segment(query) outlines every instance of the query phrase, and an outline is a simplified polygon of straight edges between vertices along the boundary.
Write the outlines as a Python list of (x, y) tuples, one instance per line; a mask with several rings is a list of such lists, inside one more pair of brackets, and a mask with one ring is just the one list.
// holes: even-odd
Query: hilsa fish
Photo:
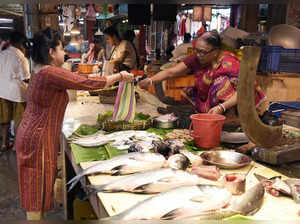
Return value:
[(88, 168), (84, 170), (68, 182), (67, 185), (70, 184), (69, 191), (76, 185), (83, 176), (94, 174), (102, 174), (119, 175), (123, 175), (135, 173), (144, 171), (149, 170), (157, 169), (163, 167), (166, 161), (164, 157), (158, 153), (142, 152), (133, 152), (135, 153), (130, 153), (118, 156), (108, 160), (100, 161), (95, 165)]
[(210, 185), (195, 185), (193, 186), (187, 186), (179, 187), (170, 191), (164, 192), (138, 203), (132, 207), (117, 215), (108, 218), (104, 218), (103, 221), (107, 220), (111, 221), (118, 220), (159, 220), (180, 219), (197, 215), (202, 213), (200, 212), (207, 212), (213, 210), (221, 209), (229, 203), (231, 198), (231, 193), (226, 189), (222, 187)]
[(160, 169), (152, 170), (126, 176), (114, 181), (110, 182), (107, 184), (96, 186), (91, 185), (87, 186), (93, 193), (102, 192), (128, 192), (135, 193), (150, 194), (164, 192), (178, 187), (185, 186), (193, 185), (202, 184), (207, 182), (207, 180), (185, 171), (168, 168), (162, 168)]

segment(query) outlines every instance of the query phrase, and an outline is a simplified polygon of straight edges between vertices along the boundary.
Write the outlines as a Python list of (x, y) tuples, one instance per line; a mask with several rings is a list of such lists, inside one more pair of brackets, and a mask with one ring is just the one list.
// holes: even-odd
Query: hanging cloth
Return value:
[(193, 9), (193, 21), (202, 21), (203, 19), (203, 7), (201, 6), (194, 6)]
[(114, 107), (113, 119), (114, 121), (123, 120), (127, 121), (132, 122), (134, 121), (136, 105), (135, 90), (134, 83), (128, 83), (124, 81), (120, 81), (119, 87)]
[(85, 16), (87, 20), (96, 21), (96, 13), (94, 9), (93, 5), (90, 4), (88, 7), (88, 8), (87, 12)]
[(186, 33), (190, 33), (191, 35), (191, 21), (190, 16), (187, 16), (185, 24)]
[(186, 19), (184, 16), (181, 22), (179, 34), (179, 36), (184, 36), (184, 35), (186, 31), (185, 26), (186, 28), (185, 22), (186, 24)]
[(203, 20), (206, 21), (211, 21), (211, 18), (212, 10), (211, 6), (205, 6), (203, 10)]

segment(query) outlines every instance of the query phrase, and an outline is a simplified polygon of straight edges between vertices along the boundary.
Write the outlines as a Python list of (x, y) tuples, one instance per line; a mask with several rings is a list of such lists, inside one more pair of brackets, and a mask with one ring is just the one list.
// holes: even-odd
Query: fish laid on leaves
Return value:
[(71, 140), (72, 143), (83, 146), (84, 147), (92, 147), (104, 145), (108, 143), (120, 150), (124, 150), (129, 149), (130, 145), (136, 144), (140, 145), (144, 153), (150, 150), (153, 146), (152, 142), (155, 141), (161, 141), (162, 138), (154, 133), (150, 133), (146, 131), (144, 131), (126, 130), (128, 131), (122, 131), (116, 132), (109, 134), (104, 134), (100, 131), (92, 135), (84, 136), (86, 137), (75, 138)]
[(181, 170), (177, 170), (169, 168), (163, 168), (155, 170), (140, 173), (129, 175), (103, 185), (96, 186), (90, 185), (86, 187), (92, 190), (92, 193), (103, 192), (124, 192), (139, 193), (148, 194), (164, 192), (181, 186), (186, 186), (207, 183), (208, 181), (195, 175), (185, 171)]
[(108, 160), (100, 161), (95, 165), (88, 168), (84, 170), (68, 182), (67, 184), (71, 184), (69, 191), (77, 184), (82, 177), (86, 175), (97, 174), (123, 175), (135, 173), (144, 171), (149, 170), (157, 169), (163, 167), (166, 161), (164, 157), (160, 154), (156, 153), (152, 153), (134, 152), (135, 153), (130, 153), (118, 156)]
[(126, 220), (143, 220), (151, 219), (156, 220), (173, 219), (196, 220), (220, 220), (237, 214), (246, 215), (251, 215), (258, 211), (262, 205), (264, 194), (264, 186), (260, 183), (251, 188), (243, 195), (235, 199), (231, 199), (231, 193), (224, 188), (210, 185), (200, 185), (180, 187), (157, 195), (147, 199), (139, 203), (119, 214), (111, 217), (102, 219), (103, 221)]
[(185, 220), (221, 220), (228, 217), (239, 214), (240, 215), (252, 215), (258, 211), (262, 205), (264, 196), (264, 189), (263, 185), (260, 183), (255, 185), (244, 193), (244, 194), (232, 200), (227, 208), (223, 208), (215, 211), (203, 212), (193, 217), (190, 217)]
[(179, 187), (170, 191), (164, 192), (138, 203), (132, 207), (117, 215), (107, 218), (102, 220), (147, 220), (151, 219), (155, 220), (164, 219), (180, 219), (186, 217), (194, 216), (203, 212), (207, 212), (213, 210), (221, 209), (229, 203), (231, 199), (231, 193), (226, 189), (222, 187), (210, 185), (196, 185), (192, 186), (187, 186)]

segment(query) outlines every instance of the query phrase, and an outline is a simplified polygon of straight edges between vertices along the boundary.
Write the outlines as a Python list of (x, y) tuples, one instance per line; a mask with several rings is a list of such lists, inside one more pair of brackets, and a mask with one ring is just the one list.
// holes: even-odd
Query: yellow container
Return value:
[(93, 220), (97, 219), (96, 215), (93, 210), (93, 209), (88, 200), (86, 200), (84, 201), (77, 198), (73, 201), (73, 206), (74, 220)]

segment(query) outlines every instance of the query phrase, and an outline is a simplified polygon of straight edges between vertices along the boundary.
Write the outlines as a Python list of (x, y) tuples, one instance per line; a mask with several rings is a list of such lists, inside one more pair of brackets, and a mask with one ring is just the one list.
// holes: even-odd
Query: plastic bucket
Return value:
[(200, 148), (204, 148), (208, 149), (213, 148), (219, 146), (220, 142), (221, 131), (222, 129), (223, 123), (226, 118), (225, 116), (217, 114), (207, 114), (203, 113), (201, 114), (192, 114), (190, 117), (191, 121), (192, 121), (190, 125), (190, 135), (194, 138), (194, 142), (196, 146)]

